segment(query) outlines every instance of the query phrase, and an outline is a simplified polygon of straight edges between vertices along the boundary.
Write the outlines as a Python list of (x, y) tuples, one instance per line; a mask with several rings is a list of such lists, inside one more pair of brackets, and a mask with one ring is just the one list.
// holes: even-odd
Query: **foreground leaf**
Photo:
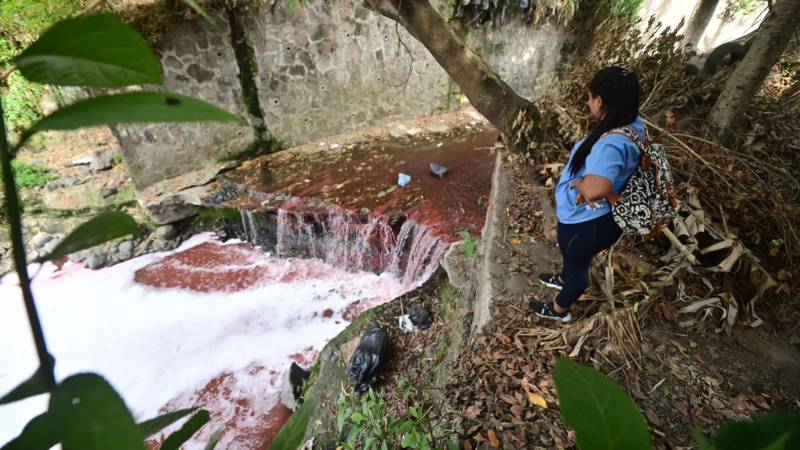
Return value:
[(13, 61), (26, 79), (40, 83), (67, 86), (119, 87), (140, 84), (162, 84), (160, 67), (156, 58), (144, 40), (135, 30), (112, 14), (99, 14), (90, 16), (70, 18), (59, 22), (45, 32)]
[(562, 419), (576, 431), (578, 447), (582, 450), (645, 450), (653, 447), (647, 426), (640, 412), (628, 395), (622, 388), (598, 371), (571, 361), (561, 359), (556, 362), (554, 378), (561, 407)]
[(21, 434), (16, 438), (4, 445), (0, 450), (47, 450), (54, 446), (60, 442), (60, 437), (63, 431), (63, 425), (52, 419), (48, 412), (35, 417), (27, 423)]
[(56, 260), (75, 252), (89, 248), (120, 237), (134, 233), (139, 229), (133, 218), (124, 213), (116, 211), (103, 213), (80, 225), (58, 244), (51, 253), (39, 259), (39, 261)]
[(187, 408), (162, 415), (138, 424), (138, 426), (145, 438), (149, 437), (189, 414), (193, 413), (198, 408)]
[(800, 415), (780, 414), (772, 414), (764, 416), (757, 417), (751, 422), (738, 422), (729, 424), (721, 428), (714, 438), (714, 442), (716, 450), (749, 450), (800, 449)]
[(48, 414), (64, 429), (61, 439), (64, 448), (86, 450), (144, 450), (143, 436), (122, 399), (106, 380), (95, 374), (78, 374), (65, 379), (51, 395)]
[(28, 136), (36, 132), (46, 130), (68, 130), (86, 127), (124, 123), (149, 123), (202, 122), (211, 121), (244, 123), (241, 118), (207, 102), (180, 94), (156, 92), (133, 92), (113, 95), (100, 96), (77, 102), (59, 110), (37, 122), (26, 134)]
[(185, 423), (180, 429), (169, 435), (160, 448), (160, 450), (177, 450), (186, 442), (203, 426), (209, 421), (210, 417), (208, 410), (200, 410)]
[(289, 419), (280, 430), (276, 437), (272, 440), (270, 450), (295, 450), (301, 445), (312, 414), (315, 408), (313, 399), (307, 399), (301, 406)]
[[(11, 403), (27, 398), (46, 393), (49, 391), (45, 378), (45, 369), (41, 365), (30, 377), (0, 399), (0, 405)], [(53, 367), (54, 361), (52, 355), (48, 355), (50, 362), (50, 367)]]

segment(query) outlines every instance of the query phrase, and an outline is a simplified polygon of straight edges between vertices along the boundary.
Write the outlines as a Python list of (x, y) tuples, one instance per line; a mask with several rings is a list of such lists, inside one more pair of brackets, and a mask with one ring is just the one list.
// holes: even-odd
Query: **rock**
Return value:
[(104, 187), (100, 190), (100, 196), (105, 199), (114, 195), (118, 192), (116, 188)]
[(40, 255), (38, 251), (36, 250), (30, 250), (26, 255), (26, 259), (28, 262), (36, 260)]
[(71, 186), (75, 185), (80, 184), (80, 180), (76, 177), (72, 176), (67, 176), (60, 180), (61, 187), (67, 186)]
[(95, 156), (89, 165), (90, 170), (95, 172), (105, 170), (112, 168), (115, 162), (114, 157), (118, 150), (114, 149), (108, 149), (95, 153)]
[(41, 248), (50, 241), (51, 241), (53, 237), (47, 233), (39, 232), (31, 238), (31, 245), (37, 248)]
[(95, 252), (90, 254), (88, 258), (86, 258), (86, 263), (89, 268), (93, 270), (99, 269), (105, 265), (107, 261), (107, 256), (103, 253)]
[(128, 259), (132, 257), (133, 253), (134, 246), (131, 241), (124, 241), (119, 244), (118, 249), (118, 254), (121, 259)]
[(63, 183), (55, 181), (57, 182), (51, 182), (45, 185), (45, 189), (49, 191), (53, 191), (63, 187)]
[(65, 231), (65, 227), (63, 222), (59, 220), (45, 220), (40, 225), (43, 232), (52, 234), (57, 235), (61, 235)]
[(119, 150), (111, 148), (103, 150), (90, 152), (79, 156), (71, 160), (69, 166), (87, 165), (90, 171), (94, 172), (111, 169), (115, 162), (115, 155)]
[(156, 228), (155, 233), (156, 237), (161, 240), (169, 240), (173, 238), (177, 235), (177, 231), (178, 231), (176, 226), (171, 224), (166, 224), (168, 225), (163, 225)]
[(41, 252), (42, 254), (46, 255), (51, 253), (59, 243), (61, 240), (61, 238), (54, 238), (48, 242), (42, 247)]

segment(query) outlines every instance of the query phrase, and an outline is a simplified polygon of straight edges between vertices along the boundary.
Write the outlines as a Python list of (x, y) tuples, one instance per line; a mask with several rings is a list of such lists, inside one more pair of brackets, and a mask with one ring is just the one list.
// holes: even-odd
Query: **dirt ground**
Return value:
[[(517, 282), (506, 283), (507, 289), (494, 301), (492, 320), (462, 357), (451, 385), (457, 409), (465, 411), (465, 448), (486, 446), (491, 431), (498, 439), (502, 448), (574, 448), (574, 435), (564, 427), (558, 412), (552, 370), (556, 357), (571, 357), (600, 370), (625, 387), (645, 414), (658, 448), (693, 448), (692, 428), (711, 433), (727, 422), (774, 410), (800, 411), (800, 354), (797, 337), (800, 312), (794, 299), (785, 297), (763, 298), (756, 308), (764, 324), (756, 328), (736, 325), (729, 337), (722, 331), (713, 312), (704, 320), (692, 321), (678, 310), (687, 304), (666, 294), (641, 303), (630, 333), (622, 336), (631, 346), (620, 346), (613, 327), (585, 340), (578, 353), (542, 329), (558, 330), (566, 327), (536, 318), (528, 311), (527, 302), (530, 298), (553, 299), (557, 292), (537, 284), (535, 267), (542, 267), (541, 258), (549, 258), (550, 266), (557, 270), (561, 262), (556, 252), (530, 254), (531, 250), (543, 241), (548, 231), (543, 216), (535, 214), (537, 200), (529, 166), (518, 164), (514, 173), (515, 200), (511, 201), (503, 255), (497, 260)], [(574, 309), (575, 323), (569, 327), (579, 330), (598, 315), (606, 315), (610, 307), (596, 282)], [(659, 254), (658, 250), (669, 246), (664, 237), (633, 245), (618, 244), (614, 257), (624, 260), (644, 254)], [(548, 409), (527, 404), (526, 390), (541, 395), (547, 401)], [(619, 316), (626, 305), (625, 293), (616, 292), (621, 297), (616, 306)]]
[[(600, 318), (627, 314), (626, 301), (618, 301), (614, 314), (597, 284), (586, 293), (573, 311), (576, 321), (567, 326), (535, 318), (526, 305), (531, 298), (553, 299), (556, 292), (537, 283), (536, 270), (546, 264), (556, 269), (560, 263), (556, 247), (542, 255), (547, 227), (539, 211), (535, 185), (528, 167), (520, 164), (514, 173), (515, 197), (508, 212), (508, 228), (503, 235), (504, 246), (496, 262), (508, 277), (493, 302), (492, 318), (481, 334), (466, 344), (454, 364), (442, 391), (424, 393), (436, 384), (429, 372), (444, 361), (442, 337), (459, 322), (470, 318), (438, 315), (431, 331), (397, 337), (398, 349), (379, 386), (396, 418), (405, 416), (408, 401), (399, 394), (401, 380), (413, 380), (417, 395), (410, 396), (428, 407), (433, 420), (451, 425), (449, 432), (462, 437), (462, 448), (547, 449), (575, 448), (574, 433), (566, 428), (560, 416), (552, 373), (556, 358), (569, 357), (601, 370), (627, 389), (646, 417), (657, 449), (694, 449), (693, 428), (711, 434), (729, 422), (772, 411), (800, 411), (800, 360), (799, 337), (800, 311), (795, 300), (786, 296), (761, 299), (756, 309), (764, 324), (755, 328), (737, 324), (729, 335), (722, 330), (717, 312), (679, 313), (686, 303), (668, 295), (641, 302), (637, 313), (626, 320), (633, 320), (627, 348), (618, 344), (615, 328), (609, 327), (584, 339), (577, 352), (560, 337), (560, 333), (583, 328)], [(614, 253), (621, 259), (662, 250), (669, 244), (658, 241), (623, 246)], [(435, 310), (445, 288), (434, 289), (421, 302)], [(543, 397), (547, 408), (529, 403), (527, 392)], [(447, 425), (433, 436), (448, 436)]]

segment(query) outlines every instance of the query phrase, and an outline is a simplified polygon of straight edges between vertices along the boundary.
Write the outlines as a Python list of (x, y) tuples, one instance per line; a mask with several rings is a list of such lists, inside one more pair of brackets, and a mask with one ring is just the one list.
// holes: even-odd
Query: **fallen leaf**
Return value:
[(476, 405), (471, 405), (465, 410), (463, 415), (466, 419), (473, 420), (481, 413), (481, 408)]
[(502, 400), (511, 405), (514, 405), (516, 402), (515, 398), (512, 396), (508, 394), (500, 394), (500, 396), (499, 396)]
[(499, 440), (496, 435), (495, 431), (493, 429), (489, 429), (487, 433), (488, 435), (489, 440), (491, 444), (494, 448), (500, 448), (500, 444)]
[(528, 399), (532, 405), (538, 406), (544, 409), (547, 409), (548, 407), (546, 400), (541, 396), (537, 394), (531, 392), (527, 392)]

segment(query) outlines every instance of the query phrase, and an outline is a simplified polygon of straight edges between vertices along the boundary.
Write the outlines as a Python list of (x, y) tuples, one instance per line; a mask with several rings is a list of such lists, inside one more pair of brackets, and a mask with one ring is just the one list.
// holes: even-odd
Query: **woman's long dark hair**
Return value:
[(599, 71), (590, 82), (588, 87), (593, 96), (600, 96), (603, 101), (605, 116), (591, 133), (581, 144), (574, 155), (570, 164), (570, 173), (573, 177), (585, 166), (585, 162), (593, 146), (603, 134), (615, 128), (623, 127), (632, 123), (638, 116), (640, 89), (638, 77), (634, 72), (620, 67), (607, 67)]

